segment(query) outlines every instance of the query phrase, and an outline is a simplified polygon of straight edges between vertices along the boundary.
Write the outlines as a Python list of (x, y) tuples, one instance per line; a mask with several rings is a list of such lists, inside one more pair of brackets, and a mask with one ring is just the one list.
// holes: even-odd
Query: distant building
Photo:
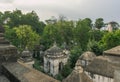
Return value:
[(114, 30), (119, 29), (119, 24), (117, 22), (111, 21), (113, 22), (109, 22), (107, 25), (107, 29), (106, 30), (110, 32), (112, 32)]
[(107, 28), (106, 30), (110, 32), (114, 31), (113, 30), (112, 24), (110, 23), (108, 23)]
[(44, 71), (49, 74), (54, 76), (58, 74), (62, 69), (63, 67), (67, 62), (69, 56), (67, 56), (69, 55), (65, 53), (64, 50), (63, 50), (56, 46), (58, 45), (54, 44), (51, 48), (45, 51), (44, 56)]

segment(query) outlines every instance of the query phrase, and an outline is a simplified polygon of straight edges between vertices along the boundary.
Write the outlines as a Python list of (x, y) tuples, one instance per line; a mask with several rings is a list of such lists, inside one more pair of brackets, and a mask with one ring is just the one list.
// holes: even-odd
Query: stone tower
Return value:
[(17, 51), (16, 47), (15, 47), (12, 45), (10, 45), (10, 42), (4, 38), (4, 33), (5, 31), (3, 27), (1, 25), (0, 28), (0, 74), (1, 72), (1, 67), (2, 63), (9, 62), (16, 62), (17, 60)]

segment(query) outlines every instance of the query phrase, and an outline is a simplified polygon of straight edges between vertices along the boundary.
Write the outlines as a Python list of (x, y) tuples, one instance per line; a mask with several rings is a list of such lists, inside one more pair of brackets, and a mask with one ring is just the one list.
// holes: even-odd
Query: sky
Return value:
[(120, 23), (120, 0), (0, 0), (0, 11), (4, 12), (5, 11), (12, 11), (16, 9), (18, 9), (22, 11), (24, 13), (31, 12), (33, 10), (37, 13), (40, 19), (41, 20), (43, 21), (47, 19), (51, 18), (51, 16), (59, 17), (57, 16), (62, 15), (64, 16), (68, 18), (66, 19), (75, 20), (80, 19), (87, 18), (87, 17), (92, 19), (93, 20), (97, 19), (95, 18), (100, 18), (100, 17), (104, 18), (105, 23), (106, 22), (115, 21), (119, 23)]

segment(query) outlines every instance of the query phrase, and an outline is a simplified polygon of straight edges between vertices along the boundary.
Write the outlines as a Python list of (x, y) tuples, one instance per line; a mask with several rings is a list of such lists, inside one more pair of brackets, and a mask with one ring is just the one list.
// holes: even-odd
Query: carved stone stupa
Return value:
[(7, 62), (16, 62), (17, 60), (17, 50), (15, 46), (11, 45), (10, 46), (10, 42), (4, 38), (4, 33), (5, 31), (3, 27), (1, 25), (0, 27), (0, 70), (1, 72), (1, 67), (2, 63)]

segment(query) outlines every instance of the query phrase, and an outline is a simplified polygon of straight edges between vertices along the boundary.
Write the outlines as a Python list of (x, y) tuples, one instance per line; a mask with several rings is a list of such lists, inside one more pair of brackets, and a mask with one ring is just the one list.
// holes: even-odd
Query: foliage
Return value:
[(9, 40), (11, 43), (17, 47), (19, 47), (20, 40), (18, 39), (15, 29), (9, 28), (9, 26), (4, 26), (5, 28), (5, 38)]
[(115, 30), (117, 31), (109, 32), (103, 36), (102, 41), (101, 39), (100, 44), (106, 49), (104, 50), (109, 49), (118, 45), (120, 45), (120, 30)]
[(12, 44), (16, 46), (20, 51), (23, 51), (27, 46), (29, 49), (33, 49), (34, 45), (39, 43), (39, 40), (40, 38), (38, 34), (35, 33), (37, 32), (34, 32), (31, 28), (31, 26), (27, 25), (20, 25), (20, 26), (12, 28), (9, 28), (7, 25), (5, 28), (6, 32), (5, 30), (5, 36), (11, 43), (12, 41)]
[(46, 24), (46, 28), (45, 26), (43, 34), (42, 36), (41, 43), (45, 45), (46, 48), (50, 47), (53, 43), (53, 42), (57, 42), (58, 45), (62, 45), (64, 42), (68, 45), (72, 44), (71, 43), (72, 38), (73, 40), (73, 35), (72, 31), (73, 23), (72, 21), (57, 21), (56, 23), (50, 22), (52, 23), (49, 22), (47, 26)]
[(105, 31), (95, 30), (90, 30), (89, 32), (90, 38), (89, 39), (91, 40), (100, 41), (106, 32)]
[(0, 23), (6, 25), (8, 25), (10, 28), (17, 27), (20, 25), (29, 25), (33, 28), (31, 29), (35, 31), (39, 34), (42, 34), (43, 30), (45, 26), (45, 24), (41, 21), (39, 21), (39, 17), (37, 16), (36, 12), (33, 11), (25, 14), (22, 13), (21, 10), (16, 10), (18, 9), (14, 10), (13, 12), (9, 11), (5, 11), (4, 13), (0, 13), (0, 19), (1, 17)]
[(87, 21), (86, 23), (84, 19), (83, 20), (79, 20), (77, 23), (76, 28), (74, 30), (74, 35), (75, 43), (76, 41), (78, 45), (84, 50), (86, 50), (86, 47), (88, 46), (86, 46), (88, 42), (89, 38), (89, 33), (90, 29), (91, 29), (89, 25), (87, 25)]
[(44, 72), (43, 67), (42, 69), (40, 61), (36, 59), (34, 65), (33, 63), (33, 68), (34, 68), (42, 72)]
[(97, 41), (93, 40), (89, 40), (88, 44), (87, 45), (87, 50), (90, 51), (94, 52), (96, 55), (101, 55), (103, 51), (101, 46), (99, 46), (99, 43)]
[(43, 35), (42, 36), (42, 40), (41, 38), (42, 42), (41, 43), (47, 48), (45, 49), (49, 48), (50, 44), (51, 46), (53, 42), (56, 41), (56, 43), (58, 39), (58, 42), (60, 38), (59, 37), (58, 31), (56, 27), (52, 24), (47, 25), (44, 29)]
[(104, 21), (103, 23), (104, 19), (102, 18), (97, 18), (95, 22), (95, 27), (98, 29), (102, 28), (104, 25)]
[(72, 71), (72, 69), (71, 69), (69, 64), (68, 64), (64, 65), (64, 66), (61, 72), (61, 74), (65, 79)]
[(70, 53), (71, 51), (70, 55), (70, 59), (69, 60), (71, 69), (72, 68), (76, 67), (75, 66), (75, 64), (79, 57), (82, 53), (82, 50), (79, 46), (75, 46), (71, 49)]
[(54, 77), (58, 80), (62, 81), (63, 79), (63, 75), (62, 77), (61, 73), (58, 74)]
[(35, 33), (37, 32), (34, 32), (31, 28), (31, 26), (27, 25), (19, 25), (21, 26), (17, 27), (14, 28), (16, 32), (16, 34), (19, 40), (20, 40), (19, 47), (20, 50), (24, 50), (27, 46), (29, 49), (33, 49), (34, 45), (39, 43), (39, 38), (40, 38), (38, 34)]

